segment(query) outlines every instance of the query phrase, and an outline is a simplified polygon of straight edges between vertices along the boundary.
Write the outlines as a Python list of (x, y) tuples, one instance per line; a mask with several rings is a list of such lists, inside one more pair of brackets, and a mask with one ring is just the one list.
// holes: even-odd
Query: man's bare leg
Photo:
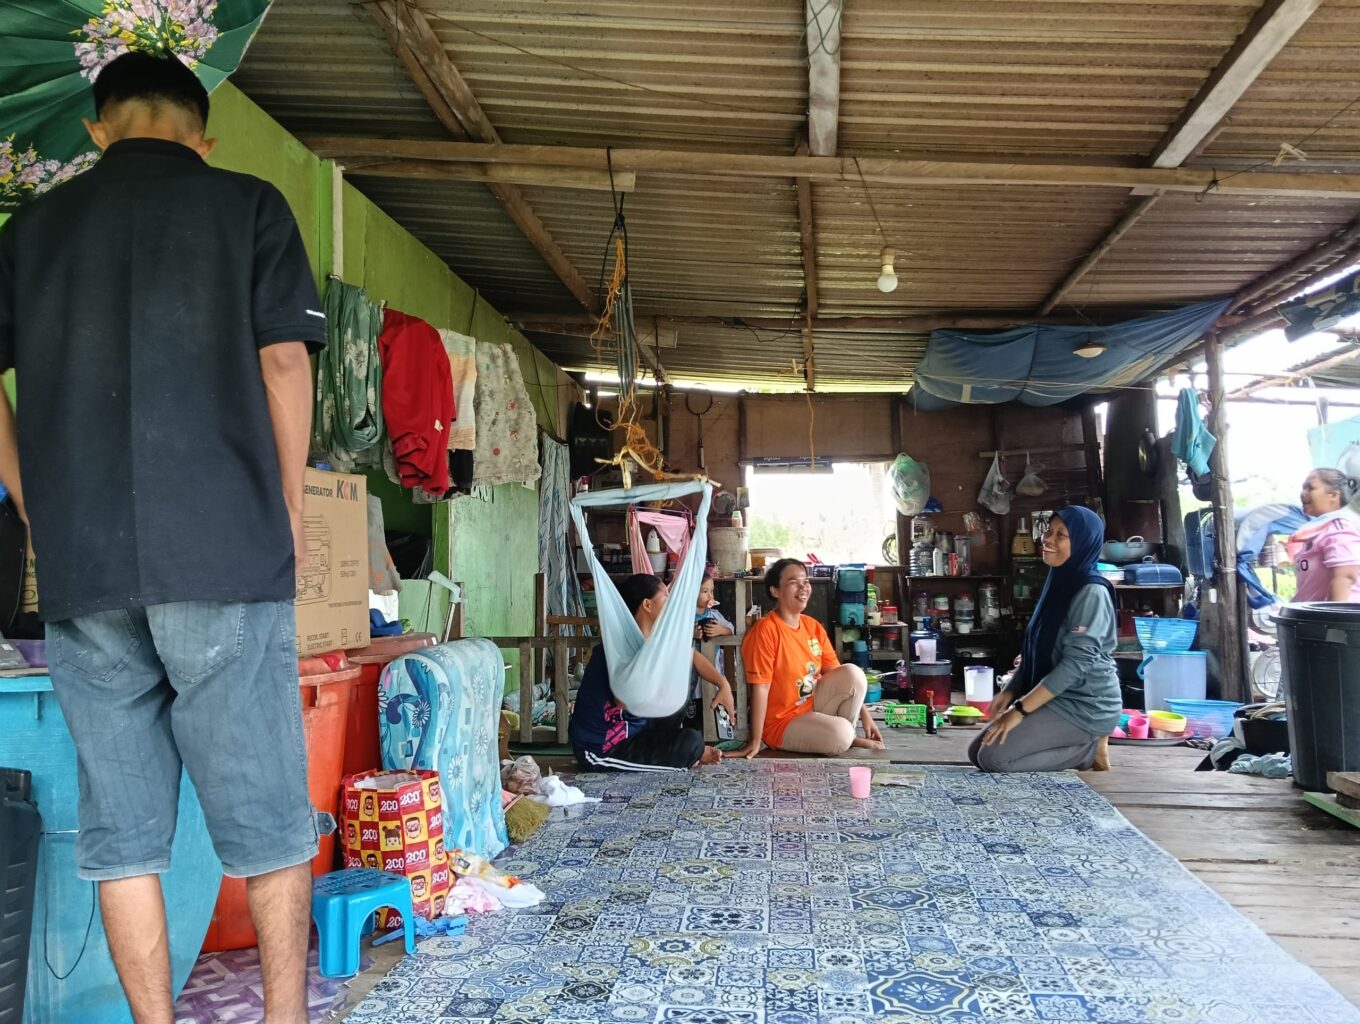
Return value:
[(159, 875), (152, 874), (101, 882), (99, 888), (102, 917), (109, 947), (121, 983), (136, 1024), (173, 1024), (174, 1017), (171, 990), (168, 933)]
[(264, 980), (265, 1024), (308, 1024), (307, 994), (307, 960), (310, 932), (310, 906), (312, 886), (311, 866), (309, 862), (247, 879), (247, 892), (252, 919), (257, 933)]

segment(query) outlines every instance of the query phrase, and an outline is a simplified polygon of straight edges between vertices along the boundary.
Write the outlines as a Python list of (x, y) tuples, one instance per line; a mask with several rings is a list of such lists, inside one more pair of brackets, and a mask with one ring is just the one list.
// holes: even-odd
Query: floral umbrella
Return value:
[(272, 0), (3, 0), (0, 4), (0, 210), (10, 209), (90, 167), (99, 157), (80, 120), (94, 115), (90, 84), (105, 65), (130, 49), (174, 54), (196, 73), (210, 93), (236, 69)]

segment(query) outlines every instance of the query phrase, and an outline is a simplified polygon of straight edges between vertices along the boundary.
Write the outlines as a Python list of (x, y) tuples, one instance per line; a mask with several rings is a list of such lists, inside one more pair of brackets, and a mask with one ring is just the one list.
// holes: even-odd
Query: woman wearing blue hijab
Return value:
[(1056, 512), (1043, 538), (1042, 557), (1051, 570), (1026, 631), (1020, 664), (1006, 688), (992, 701), (990, 727), (973, 742), (968, 753), (973, 764), (986, 772), (1033, 772), (1072, 769), (1108, 770), (1107, 739), (1120, 720), (1122, 699), (1112, 654), (1117, 644), (1113, 588), (1095, 569), (1104, 540), (1104, 527), (1098, 516), (1086, 507), (1072, 506)]

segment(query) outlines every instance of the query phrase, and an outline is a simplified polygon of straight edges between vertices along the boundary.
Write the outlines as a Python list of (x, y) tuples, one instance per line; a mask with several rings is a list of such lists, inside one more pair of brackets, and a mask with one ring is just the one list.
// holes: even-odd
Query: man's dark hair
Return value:
[(797, 559), (791, 558), (783, 558), (769, 566), (764, 578), (764, 583), (768, 593), (773, 597), (780, 586), (783, 572), (791, 566), (797, 566), (806, 569), (805, 563)]
[(154, 105), (170, 104), (196, 114), (206, 127), (209, 114), (209, 98), (206, 90), (195, 74), (178, 59), (139, 52), (129, 52), (118, 57), (103, 68), (95, 80), (93, 88), (96, 116), (101, 118), (107, 105), (134, 100)]
[(643, 602), (656, 596), (660, 591), (663, 585), (662, 581), (656, 576), (648, 574), (636, 574), (629, 577), (619, 586), (618, 590), (630, 614), (635, 615)]

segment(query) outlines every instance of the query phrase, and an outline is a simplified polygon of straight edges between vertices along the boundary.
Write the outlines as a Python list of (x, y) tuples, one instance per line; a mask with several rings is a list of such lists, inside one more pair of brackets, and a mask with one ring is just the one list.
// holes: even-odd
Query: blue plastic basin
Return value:
[[(76, 877), (75, 844), (77, 825), (77, 762), (74, 746), (47, 676), (0, 680), (0, 764), (32, 772), (32, 795), (42, 815), (44, 834), (40, 855), (23, 1024), (131, 1024), (131, 1016), (114, 970), (97, 906), (85, 941), (96, 886)], [(174, 992), (182, 990), (203, 943), (220, 884), (221, 866), (211, 846), (196, 793), (186, 776), (182, 781), (178, 823), (170, 871), (162, 876), (169, 930)]]

